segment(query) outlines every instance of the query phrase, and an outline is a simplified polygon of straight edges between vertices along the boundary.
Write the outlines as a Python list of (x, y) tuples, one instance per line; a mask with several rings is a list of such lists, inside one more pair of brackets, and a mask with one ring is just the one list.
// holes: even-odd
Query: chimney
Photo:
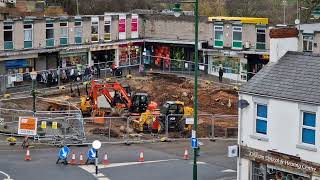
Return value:
[(297, 28), (293, 27), (281, 27), (283, 28), (278, 28), (270, 29), (270, 62), (276, 62), (289, 51), (298, 51), (298, 46), (299, 42), (298, 40), (299, 32)]

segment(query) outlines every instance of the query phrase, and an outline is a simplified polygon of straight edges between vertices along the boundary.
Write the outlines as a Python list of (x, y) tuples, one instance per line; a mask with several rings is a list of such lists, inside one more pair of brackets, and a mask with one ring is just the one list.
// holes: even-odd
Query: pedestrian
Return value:
[(101, 75), (101, 73), (100, 68), (98, 63), (96, 67), (97, 67), (97, 75), (99, 79)]
[(224, 74), (223, 69), (221, 66), (219, 69), (219, 81), (221, 84), (223, 77), (223, 72)]

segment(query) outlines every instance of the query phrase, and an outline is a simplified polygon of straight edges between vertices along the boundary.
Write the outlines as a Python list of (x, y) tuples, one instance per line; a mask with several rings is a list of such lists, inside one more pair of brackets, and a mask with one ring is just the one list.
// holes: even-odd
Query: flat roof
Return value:
[(269, 24), (269, 20), (268, 18), (264, 18), (248, 17), (236, 17), (220, 16), (216, 16), (212, 17), (208, 17), (208, 21), (226, 21), (224, 20), (231, 21), (240, 21), (241, 23), (250, 24), (261, 24), (265, 25)]

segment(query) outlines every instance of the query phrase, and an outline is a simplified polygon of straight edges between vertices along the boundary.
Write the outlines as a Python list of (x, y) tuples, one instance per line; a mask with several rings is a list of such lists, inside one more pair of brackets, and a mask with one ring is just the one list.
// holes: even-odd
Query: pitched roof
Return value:
[(297, 52), (289, 52), (281, 58), (278, 62), (274, 63), (270, 63), (267, 65), (248, 82), (240, 88), (240, 93), (245, 94), (252, 94), (260, 96), (265, 96), (280, 99), (284, 99), (301, 102), (315, 104), (320, 104), (320, 55), (307, 53)]

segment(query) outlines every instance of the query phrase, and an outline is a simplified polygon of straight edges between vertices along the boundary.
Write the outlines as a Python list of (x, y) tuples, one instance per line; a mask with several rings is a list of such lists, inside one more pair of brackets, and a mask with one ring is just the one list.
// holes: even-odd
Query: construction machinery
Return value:
[(103, 116), (109, 113), (115, 109), (119, 111), (123, 111), (123, 110), (127, 111), (131, 113), (136, 113), (140, 114), (146, 111), (149, 103), (149, 97), (147, 93), (139, 93), (133, 94), (129, 86), (123, 86), (117, 82), (108, 82), (93, 80), (91, 83), (91, 89), (89, 93), (87, 90), (87, 96), (81, 97), (81, 109), (84, 114), (89, 114), (93, 113), (93, 116)]
[(160, 133), (164, 131), (166, 123), (168, 123), (168, 131), (173, 131), (178, 132), (187, 130), (191, 130), (191, 125), (187, 125), (185, 122), (185, 118), (194, 116), (193, 115), (193, 108), (189, 107), (185, 107), (184, 102), (178, 101), (166, 101), (162, 106), (159, 112), (155, 107), (150, 109), (150, 106), (146, 112), (141, 114), (141, 115), (138, 120), (133, 120), (133, 126), (135, 130), (140, 132), (149, 131)]

